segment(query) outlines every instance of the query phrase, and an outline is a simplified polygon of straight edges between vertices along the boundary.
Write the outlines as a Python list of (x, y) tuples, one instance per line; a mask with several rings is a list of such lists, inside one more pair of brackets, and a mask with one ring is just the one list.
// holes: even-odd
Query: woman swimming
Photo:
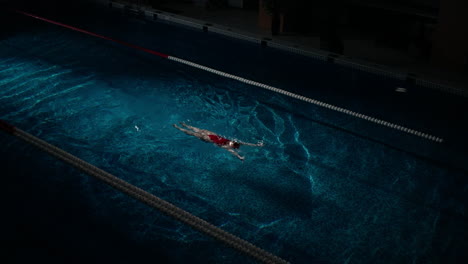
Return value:
[(230, 140), (220, 136), (215, 133), (214, 132), (190, 126), (182, 122), (179, 123), (187, 129), (185, 129), (180, 127), (175, 124), (173, 126), (178, 129), (189, 135), (194, 136), (206, 142), (210, 142), (224, 149), (225, 149), (238, 158), (243, 161), (244, 157), (240, 156), (237, 151), (241, 145), (254, 146), (262, 147), (265, 145), (261, 142), (256, 144), (236, 141)]

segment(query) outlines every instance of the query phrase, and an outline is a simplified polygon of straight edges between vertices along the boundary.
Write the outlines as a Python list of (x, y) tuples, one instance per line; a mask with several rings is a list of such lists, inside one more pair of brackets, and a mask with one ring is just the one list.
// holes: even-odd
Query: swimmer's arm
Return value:
[(252, 146), (263, 147), (264, 145), (264, 143), (260, 141), (259, 143), (252, 143), (242, 142), (238, 142), (239, 144), (248, 146)]
[(225, 149), (227, 150), (242, 161), (244, 160), (244, 157), (240, 156), (235, 150), (231, 149)]

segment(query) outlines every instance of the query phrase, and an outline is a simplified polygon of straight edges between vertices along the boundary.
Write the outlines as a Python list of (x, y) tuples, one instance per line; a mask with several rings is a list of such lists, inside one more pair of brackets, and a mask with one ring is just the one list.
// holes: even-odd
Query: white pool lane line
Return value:
[(364, 120), (413, 135), (419, 137), (433, 141), (441, 144), (445, 139), (409, 128), (380, 119), (376, 118), (333, 105), (284, 90), (265, 84), (250, 80), (205, 66), (189, 61), (175, 57), (159, 52), (123, 41), (115, 39), (92, 32), (55, 21), (32, 14), (18, 10), (14, 10), (14, 12), (40, 20), (76, 31), (99, 38), (118, 43), (125, 46), (180, 63), (212, 73), (221, 76), (239, 81), (251, 85), (255, 86), (278, 93), (322, 107)]
[(339, 112), (383, 126), (397, 130), (423, 138), (436, 142), (441, 143), (445, 140), (444, 139), (436, 136), (409, 128), (383, 120), (366, 115), (320, 101), (287, 91), (265, 84), (254, 81), (247, 79), (211, 68), (185, 60), (172, 56), (168, 56), (167, 59), (174, 61), (196, 68), (218, 75), (229, 78), (251, 85), (255, 86), (281, 94), (316, 105), (322, 107)]

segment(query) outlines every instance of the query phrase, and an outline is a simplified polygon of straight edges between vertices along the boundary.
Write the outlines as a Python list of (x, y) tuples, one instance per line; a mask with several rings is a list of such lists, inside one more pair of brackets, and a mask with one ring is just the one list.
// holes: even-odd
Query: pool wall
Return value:
[(88, 0), (90, 1), (124, 13), (128, 15), (135, 16), (152, 20), (161, 20), (186, 26), (206, 32), (212, 32), (226, 36), (251, 42), (267, 47), (270, 47), (329, 62), (359, 70), (389, 77), (408, 82), (408, 83), (461, 96), (468, 97), (468, 91), (455, 87), (427, 80), (418, 76), (418, 74), (411, 72), (398, 71), (382, 65), (334, 53), (307, 47), (303, 47), (283, 41), (260, 36), (236, 29), (199, 20), (170, 13), (148, 7), (133, 4), (123, 1), (101, 0)]

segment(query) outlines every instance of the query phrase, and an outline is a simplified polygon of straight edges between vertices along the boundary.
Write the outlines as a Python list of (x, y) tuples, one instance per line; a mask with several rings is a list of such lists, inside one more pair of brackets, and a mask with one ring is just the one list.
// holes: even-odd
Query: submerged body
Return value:
[(223, 146), (224, 145), (229, 144), (230, 140), (227, 139), (219, 136), (218, 135), (210, 134), (212, 135), (208, 135), (208, 136), (212, 142), (219, 146)]
[(243, 161), (244, 157), (240, 156), (237, 150), (239, 149), (241, 145), (253, 146), (257, 146), (262, 147), (264, 144), (260, 142), (256, 144), (236, 141), (230, 140), (226, 138), (222, 137), (211, 131), (197, 128), (186, 124), (181, 121), (181, 125), (185, 127), (185, 128), (178, 127), (175, 123), (173, 126), (178, 129), (189, 135), (194, 136), (206, 142), (214, 143), (216, 145), (224, 149), (225, 149), (238, 158)]

